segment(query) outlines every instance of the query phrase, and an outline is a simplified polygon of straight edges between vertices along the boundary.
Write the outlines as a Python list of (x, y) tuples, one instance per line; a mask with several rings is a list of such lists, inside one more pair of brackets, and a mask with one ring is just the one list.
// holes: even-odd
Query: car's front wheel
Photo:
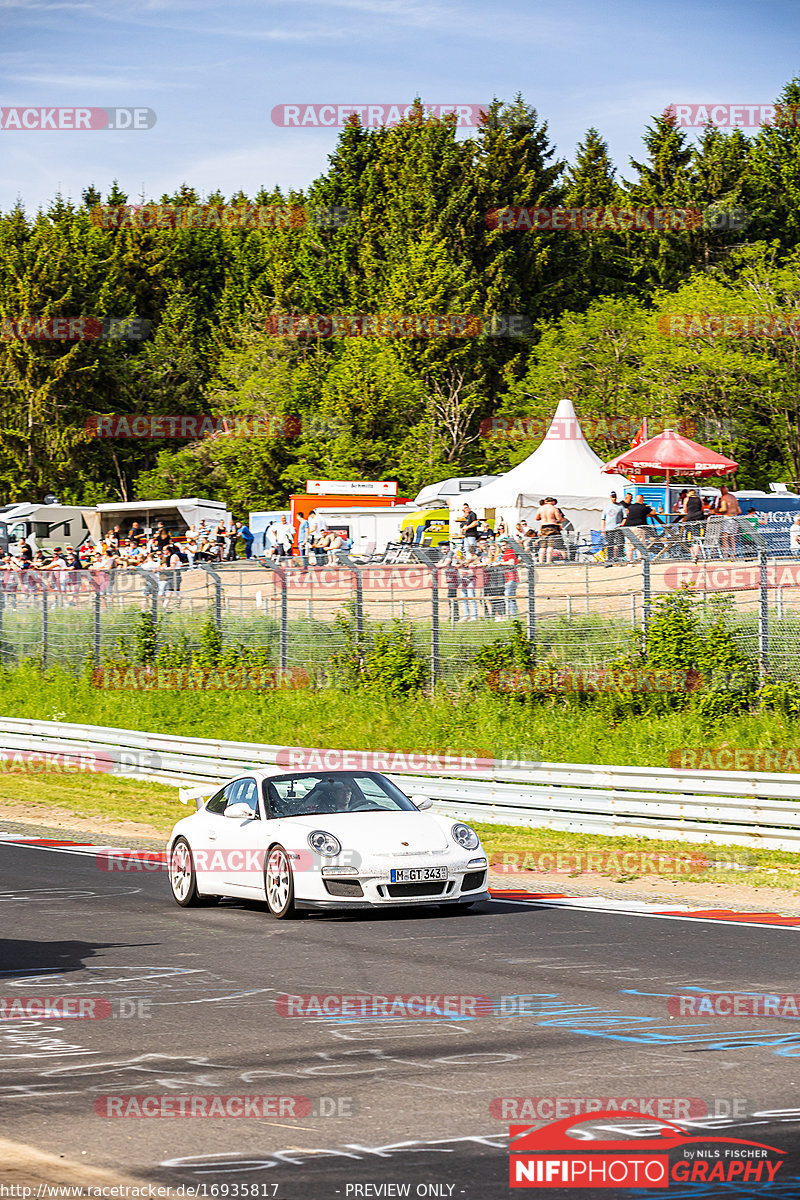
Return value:
[(178, 838), (171, 849), (169, 857), (169, 882), (174, 899), (181, 907), (189, 907), (198, 906), (202, 901), (197, 889), (196, 875), (191, 850), (187, 841), (183, 838)]
[(286, 851), (281, 845), (275, 845), (269, 852), (265, 867), (265, 895), (270, 914), (277, 919), (284, 919), (294, 914), (294, 888), (291, 867)]

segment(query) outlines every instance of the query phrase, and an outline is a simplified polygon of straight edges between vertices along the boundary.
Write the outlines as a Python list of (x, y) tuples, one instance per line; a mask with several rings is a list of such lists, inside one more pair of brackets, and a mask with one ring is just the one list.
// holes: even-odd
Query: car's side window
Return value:
[(247, 780), (234, 780), (213, 796), (206, 806), (206, 811), (216, 815), (224, 815), (225, 810), (229, 805), (237, 802), (237, 797), (241, 798), (240, 795), (242, 785), (247, 783)]
[(222, 815), (227, 804), (226, 792), (227, 788), (222, 788), (206, 803), (206, 812), (218, 815)]
[(258, 809), (257, 786), (255, 780), (251, 779), (247, 779), (242, 781), (241, 789), (237, 797), (236, 803), (246, 803), (251, 808), (254, 818), (259, 820), (260, 816)]

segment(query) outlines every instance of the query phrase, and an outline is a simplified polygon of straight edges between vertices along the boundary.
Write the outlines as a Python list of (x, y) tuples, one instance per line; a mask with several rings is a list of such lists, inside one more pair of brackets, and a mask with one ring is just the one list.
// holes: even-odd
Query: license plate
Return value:
[(403, 882), (430, 881), (447, 879), (448, 872), (446, 867), (427, 867), (425, 868), (413, 868), (391, 869), (390, 874), (390, 882), (395, 883)]

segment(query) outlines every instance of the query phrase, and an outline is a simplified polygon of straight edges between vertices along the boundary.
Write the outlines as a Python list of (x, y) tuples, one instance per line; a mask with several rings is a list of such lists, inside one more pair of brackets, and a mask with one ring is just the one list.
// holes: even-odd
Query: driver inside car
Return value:
[(335, 813), (349, 810), (353, 801), (353, 784), (341, 780), (324, 780), (315, 790), (317, 811), (322, 812)]

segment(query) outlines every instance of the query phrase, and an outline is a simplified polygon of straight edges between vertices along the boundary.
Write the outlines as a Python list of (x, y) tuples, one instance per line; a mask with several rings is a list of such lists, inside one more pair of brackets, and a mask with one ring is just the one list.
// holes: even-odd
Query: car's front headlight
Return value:
[(452, 827), (451, 834), (456, 843), (463, 848), (467, 850), (473, 850), (477, 848), (480, 843), (478, 835), (468, 826), (462, 823), (457, 823)]
[(322, 830), (316, 830), (308, 835), (308, 843), (313, 850), (326, 857), (331, 857), (340, 854), (342, 849), (340, 842), (334, 835)]

